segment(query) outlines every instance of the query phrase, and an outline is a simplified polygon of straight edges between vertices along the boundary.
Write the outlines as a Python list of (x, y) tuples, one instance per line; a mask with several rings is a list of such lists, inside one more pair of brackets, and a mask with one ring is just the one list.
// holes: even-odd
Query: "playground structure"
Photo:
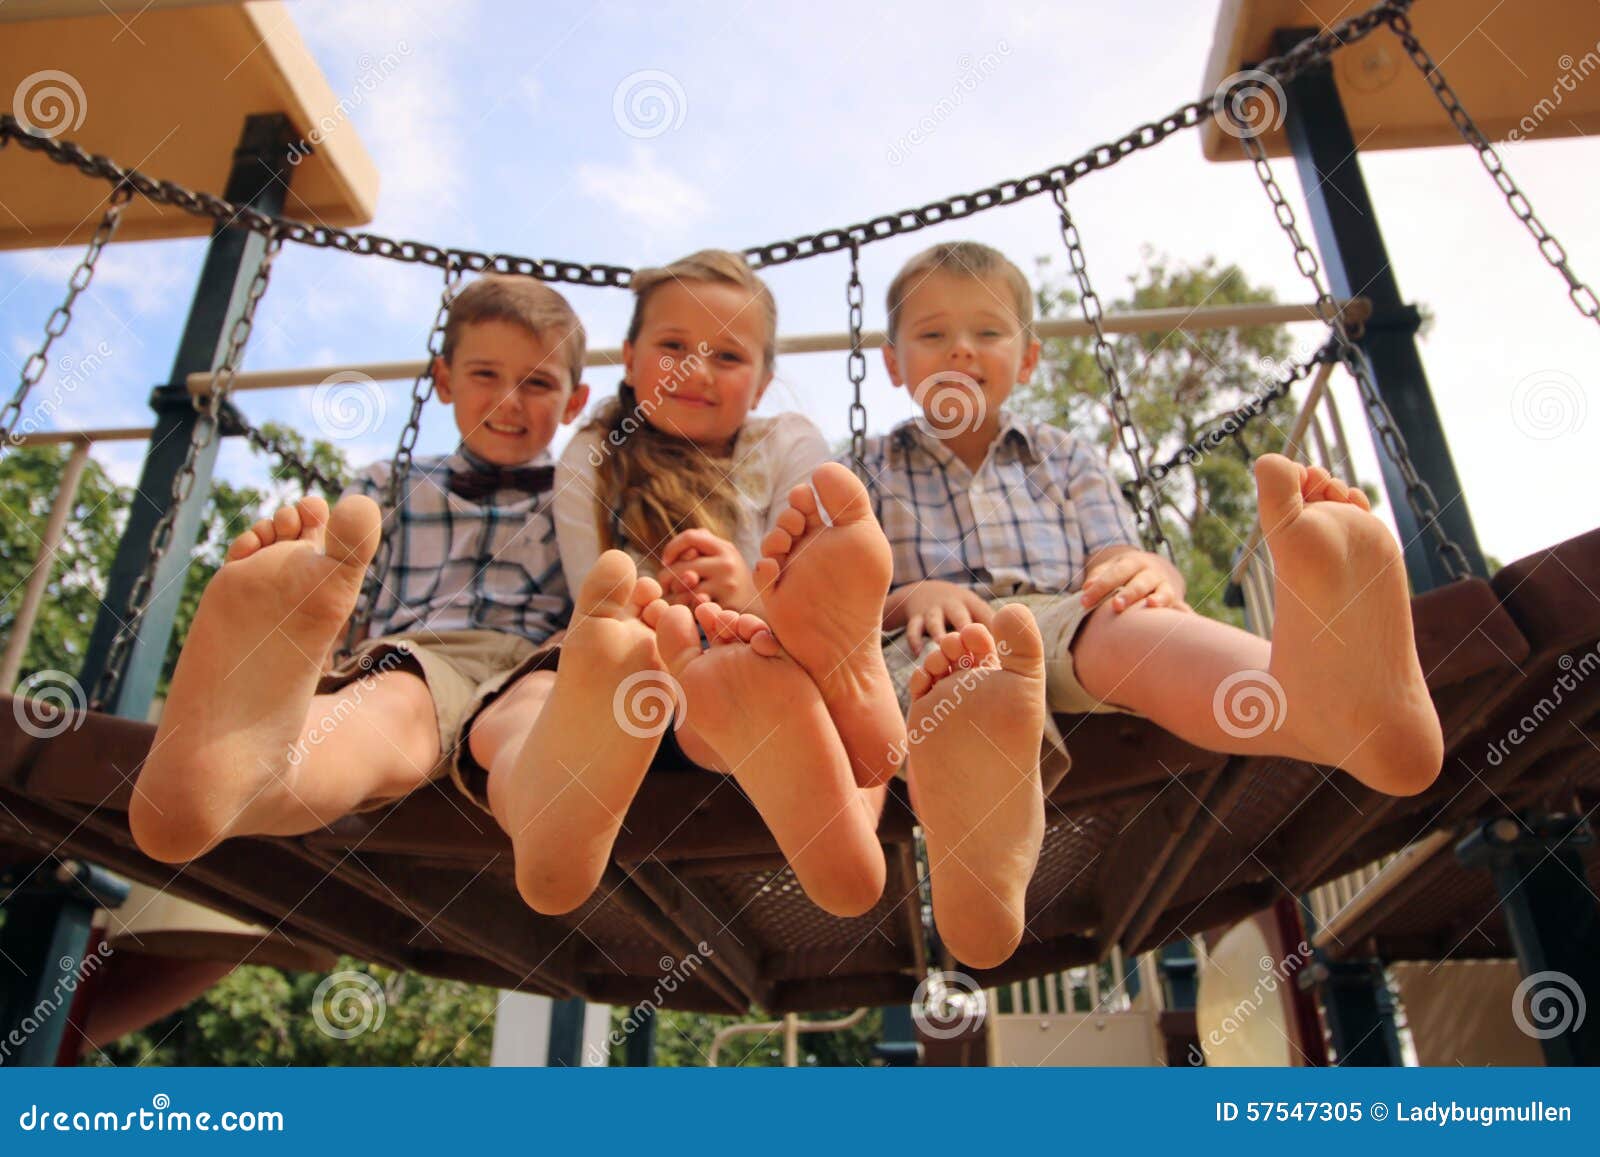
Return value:
[[(1352, 375), (1375, 441), (1414, 588), (1418, 650), (1444, 727), (1447, 756), (1439, 782), (1415, 798), (1382, 797), (1314, 765), (1206, 753), (1129, 716), (1060, 717), (1076, 766), (1051, 795), (1044, 852), (1028, 895), (1029, 935), (1009, 962), (974, 978), (984, 987), (1019, 985), (1113, 957), (1131, 960), (1359, 873), (1371, 877), (1332, 908), (1307, 904), (1325, 1017), (1339, 1063), (1398, 1063), (1381, 990), (1384, 961), (1516, 956), (1525, 975), (1560, 971), (1586, 992), (1600, 993), (1600, 937), (1587, 818), (1600, 803), (1600, 692), (1586, 683), (1497, 764), (1484, 769), (1482, 752), (1541, 704), (1576, 655), (1600, 646), (1600, 530), (1487, 573), (1465, 506), (1450, 458), (1414, 342), (1418, 313), (1400, 297), (1356, 160), (1357, 113), (1397, 125), (1393, 138), (1361, 137), (1364, 148), (1471, 143), (1586, 317), (1600, 310), (1488, 142), (1522, 94), (1490, 93), (1493, 115), (1476, 123), (1417, 37), (1456, 43), (1474, 5), (1390, 2), (1325, 27), (1301, 28), (1312, 5), (1224, 3), (1205, 89), (1211, 95), (1048, 171), (903, 212), (747, 250), (757, 268), (834, 253), (849, 264), (847, 335), (790, 340), (788, 350), (848, 349), (856, 446), (866, 434), (860, 247), (1045, 193), (1054, 198), (1085, 314), (1071, 331), (1093, 337), (1149, 546), (1160, 549), (1159, 488), (1302, 380), (1312, 384), (1292, 439), (1348, 461), (1342, 422), (1320, 407), (1336, 368)], [(282, 452), (238, 408), (241, 390), (320, 382), (332, 368), (245, 375), (239, 363), (273, 264), (294, 243), (438, 268), (447, 295), (468, 272), (491, 269), (586, 285), (626, 285), (624, 268), (466, 251), (348, 231), (371, 216), (375, 180), (347, 125), (298, 166), (288, 158), (332, 96), (309, 82), (269, 87), (296, 50), (279, 25), (262, 52), (271, 103), (209, 110), (234, 133), (193, 174), (160, 181), (73, 143), (0, 118), (0, 177), (44, 223), (58, 206), (89, 205), (86, 256), (0, 424), (9, 436), (106, 242), (211, 230), (213, 238), (170, 380), (154, 390), (152, 429), (51, 434), (80, 448), (110, 437), (148, 437), (151, 446), (130, 518), (80, 677), (93, 706), (44, 736), (0, 716), (0, 865), (9, 869), (0, 944), (27, 975), (8, 978), (2, 1012), (12, 1020), (84, 954), (92, 910), (118, 906), (110, 871), (294, 938), (375, 962), (561, 998), (566, 1017), (585, 1000), (630, 1005), (651, 993), (663, 964), (712, 947), (666, 1007), (782, 1013), (910, 1003), (930, 974), (954, 969), (928, 928), (913, 818), (897, 785), (879, 830), (890, 869), (882, 902), (862, 918), (839, 920), (809, 905), (755, 812), (726, 778), (664, 765), (646, 779), (597, 895), (568, 917), (540, 918), (519, 903), (502, 834), (434, 790), (297, 838), (232, 840), (181, 870), (147, 861), (131, 843), (124, 808), (155, 728), (146, 720), (220, 434)], [(1167, 463), (1148, 460), (1106, 333), (1174, 319), (1102, 314), (1067, 197), (1072, 183), (1189, 127), (1199, 127), (1209, 156), (1242, 144), (1310, 288), (1311, 304), (1250, 315), (1197, 312), (1185, 324), (1256, 324), (1314, 316), (1328, 327), (1324, 346)], [(265, 19), (262, 4), (153, 12), (212, 38)], [(1270, 631), (1270, 582), (1253, 538), (1236, 571), (1253, 629)], [(1550, 1063), (1600, 1062), (1600, 1024), (1591, 1019), (1543, 1042)], [(32, 21), (7, 40), (4, 75), (46, 59), (59, 21)], [(1320, 261), (1272, 175), (1271, 156), (1287, 150), (1300, 170)], [(1237, 97), (1270, 81), (1285, 94), (1283, 132), (1254, 133)], [(400, 363), (373, 377), (413, 376), (412, 412), (396, 456), (409, 456), (431, 385), (424, 363)], [(11, 1061), (53, 1059), (64, 1027), (57, 1023)], [(1600, 127), (1600, 90), (1570, 107), (1573, 128)], [(100, 131), (132, 133), (144, 122), (132, 100)], [(308, 487), (337, 485), (290, 457)], [(1525, 21), (1529, 36), (1569, 23)], [(1561, 10), (1594, 24), (1594, 12), (1571, 4)], [(85, 867), (61, 879), (61, 856)]]

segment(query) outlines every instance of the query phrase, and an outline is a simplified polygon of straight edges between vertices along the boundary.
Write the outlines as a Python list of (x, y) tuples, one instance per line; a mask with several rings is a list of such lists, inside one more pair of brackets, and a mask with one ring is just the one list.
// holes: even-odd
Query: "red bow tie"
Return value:
[(515, 492), (531, 496), (549, 491), (553, 485), (554, 466), (550, 465), (528, 467), (502, 468), (473, 468), (463, 471), (450, 470), (447, 486), (451, 492), (469, 501), (479, 502), (493, 494), (501, 492)]

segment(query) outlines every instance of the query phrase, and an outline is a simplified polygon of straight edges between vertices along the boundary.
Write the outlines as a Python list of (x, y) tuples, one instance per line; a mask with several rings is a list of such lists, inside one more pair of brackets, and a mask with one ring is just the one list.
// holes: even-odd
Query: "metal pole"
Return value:
[(547, 1060), (548, 1067), (579, 1067), (581, 1063), (581, 1052), (587, 1003), (582, 997), (556, 1000), (552, 1003)]
[[(185, 460), (198, 414), (186, 384), (190, 374), (215, 369), (224, 355), (230, 330), (244, 307), (247, 291), (265, 248), (265, 238), (241, 227), (223, 225), (213, 235), (168, 384), (157, 388), (150, 399), (158, 420), (79, 677), (84, 687), (95, 688), (126, 609), (130, 589), (147, 564), (152, 532), (170, 503), (173, 480)], [(198, 455), (193, 489), (175, 521), (171, 548), (154, 577), (151, 597), (129, 655), (126, 673), (106, 711), (123, 717), (145, 719), (156, 688), (207, 497), (220, 437)], [(223, 197), (275, 216), (282, 211), (292, 170), (287, 151), (295, 136), (290, 121), (280, 113), (247, 117)]]
[(54, 572), (57, 551), (61, 541), (67, 517), (73, 508), (83, 473), (88, 461), (89, 444), (86, 440), (75, 444), (65, 466), (21, 604), (13, 621), (3, 658), (0, 658), (0, 687), (8, 691), (15, 687), (45, 590)]
[[(1306, 70), (1287, 84), (1286, 127), (1331, 293), (1341, 299), (1359, 295), (1372, 301), (1372, 316), (1366, 321), (1361, 344), (1370, 360), (1377, 390), (1392, 411), (1419, 473), (1437, 498), (1443, 531), (1461, 547), (1474, 574), (1485, 576), (1486, 568), (1415, 341), (1421, 315), (1402, 300), (1360, 167), (1356, 147), (1330, 67), (1325, 64)], [(1395, 465), (1379, 451), (1384, 483), (1405, 551), (1407, 572), (1418, 594), (1452, 580), (1407, 503), (1405, 486)], [(1279, 30), (1275, 49), (1281, 52), (1317, 30)]]

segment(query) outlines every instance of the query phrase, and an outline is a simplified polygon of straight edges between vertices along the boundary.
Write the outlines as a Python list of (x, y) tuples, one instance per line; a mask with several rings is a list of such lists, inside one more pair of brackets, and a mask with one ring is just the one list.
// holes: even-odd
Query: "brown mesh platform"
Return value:
[[(849, 921), (827, 915), (807, 902), (753, 808), (730, 779), (679, 766), (653, 770), (627, 818), (613, 866), (595, 897), (568, 917), (545, 918), (528, 911), (515, 892), (509, 844), (488, 818), (440, 788), (430, 788), (388, 810), (345, 818), (329, 830), (291, 839), (237, 839), (182, 869), (151, 862), (131, 844), (124, 808), (153, 727), (95, 714), (53, 739), (32, 739), (7, 711), (0, 718), (0, 842), (17, 855), (76, 855), (295, 938), (394, 966), (514, 989), (621, 1004), (650, 998), (674, 1008), (741, 1012), (753, 1003), (778, 1012), (909, 1001), (925, 966), (910, 811), (897, 784), (879, 830), (890, 868), (884, 898), (871, 913)], [(1548, 694), (1562, 660), (1600, 639), (1600, 533), (1596, 531), (1508, 567), (1491, 584), (1471, 579), (1422, 596), (1413, 602), (1418, 646), (1445, 727), (1448, 755), (1439, 783), (1415, 798), (1384, 798), (1326, 767), (1210, 754), (1126, 715), (1060, 717), (1075, 767), (1051, 795), (1045, 848), (1029, 893), (1029, 931), (1014, 958), (981, 979), (1006, 982), (1095, 960), (1116, 944), (1133, 953), (1234, 920), (1408, 844), (1431, 828), (1600, 787), (1600, 754), (1593, 746), (1600, 677), (1590, 679), (1496, 768), (1485, 768), (1487, 745)], [(675, 965), (705, 942), (704, 965)], [(669, 993), (660, 982), (674, 969), (680, 978)]]

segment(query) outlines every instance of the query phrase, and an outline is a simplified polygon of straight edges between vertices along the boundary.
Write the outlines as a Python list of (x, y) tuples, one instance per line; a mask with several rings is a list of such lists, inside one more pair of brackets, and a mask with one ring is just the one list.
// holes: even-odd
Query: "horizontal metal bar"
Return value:
[[(1186, 308), (1180, 307), (1106, 314), (1102, 320), (1104, 330), (1111, 333), (1184, 332), (1268, 326), (1319, 321), (1319, 315), (1314, 304), (1265, 303)], [(419, 360), (243, 372), (235, 377), (233, 391), (317, 386), (337, 374), (357, 375), (377, 381), (413, 380), (422, 372), (425, 362)], [(781, 354), (840, 352), (850, 350), (850, 334), (841, 332), (781, 337), (777, 345)], [(1041, 338), (1091, 337), (1093, 330), (1089, 323), (1077, 318), (1041, 321), (1034, 327)], [(622, 364), (621, 348), (590, 350), (585, 361), (588, 366), (613, 366)], [(191, 394), (203, 394), (210, 387), (210, 372), (191, 373), (185, 381)], [(884, 331), (863, 331), (863, 346), (876, 349), (886, 344)]]

